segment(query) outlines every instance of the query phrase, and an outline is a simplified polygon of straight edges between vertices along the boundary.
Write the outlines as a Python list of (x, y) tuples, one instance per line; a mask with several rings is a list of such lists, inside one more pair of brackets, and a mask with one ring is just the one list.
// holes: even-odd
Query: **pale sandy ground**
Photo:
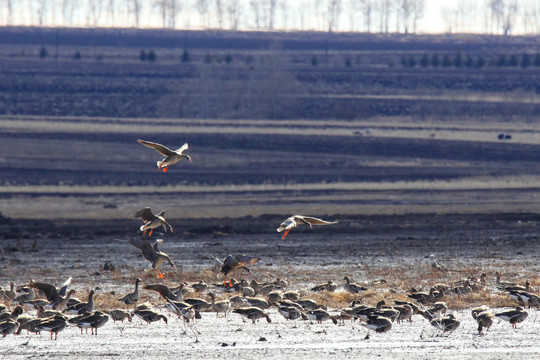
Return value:
[(514, 331), (508, 323), (496, 321), (487, 336), (477, 336), (477, 325), (468, 312), (455, 312), (462, 325), (452, 334), (439, 336), (437, 331), (422, 318), (415, 316), (413, 323), (395, 324), (390, 332), (383, 334), (371, 334), (370, 339), (365, 339), (367, 330), (355, 323), (336, 326), (330, 322), (315, 324), (305, 321), (293, 325), (272, 309), (270, 313), (273, 323), (259, 322), (254, 325), (250, 322), (243, 322), (240, 316), (235, 314), (230, 318), (217, 318), (212, 314), (203, 312), (203, 318), (192, 326), (198, 333), (197, 338), (190, 328), (186, 330), (181, 321), (170, 316), (169, 324), (161, 322), (148, 325), (137, 319), (125, 325), (109, 323), (99, 330), (99, 336), (81, 335), (78, 328), (69, 328), (60, 333), (57, 341), (51, 341), (48, 334), (34, 335), (8, 336), (0, 341), (0, 347), (4, 358), (14, 359), (59, 358), (85, 359), (108, 358), (164, 359), (173, 358), (191, 358), (204, 359), (227, 358), (252, 359), (256, 358), (275, 359), (289, 358), (312, 359), (316, 356), (323, 358), (376, 358), (413, 359), (425, 358), (446, 359), (485, 359), (500, 358), (529, 359), (536, 358), (540, 353), (540, 322), (537, 318), (539, 311), (530, 310), (528, 319)]

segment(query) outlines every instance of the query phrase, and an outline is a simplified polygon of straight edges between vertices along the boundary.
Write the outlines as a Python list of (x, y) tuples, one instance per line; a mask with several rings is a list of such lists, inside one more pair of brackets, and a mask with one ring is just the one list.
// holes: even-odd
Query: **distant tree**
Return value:
[(225, 59), (225, 63), (230, 64), (232, 61), (232, 56), (230, 54), (226, 54), (224, 61)]
[(190, 60), (190, 58), (189, 53), (187, 49), (185, 49), (182, 55), (181, 60), (183, 62), (189, 62)]
[(341, 0), (328, 0), (328, 7), (327, 11), (328, 21), (328, 31), (331, 32), (336, 28), (338, 24), (338, 20), (340, 17), (340, 15), (342, 8)]
[(415, 67), (417, 64), (417, 62), (414, 56), (412, 55), (410, 55), (408, 61), (408, 66), (411, 67)]
[(533, 63), (535, 67), (540, 67), (540, 53), (536, 53), (534, 58), (534, 62)]
[(437, 55), (436, 53), (432, 55), (431, 62), (431, 66), (436, 68), (437, 67), (440, 65), (440, 62), (438, 54)]
[(141, 50), (139, 54), (139, 57), (140, 61), (145, 61), (147, 60), (147, 56), (145, 51), (143, 50)]
[(43, 59), (47, 57), (48, 55), (48, 53), (45, 47), (42, 46), (39, 53), (39, 57)]
[(462, 59), (462, 55), (460, 50), (458, 50), (456, 56), (456, 57), (454, 61), (454, 66), (457, 67), (461, 67), (463, 63)]
[(526, 68), (530, 66), (531, 64), (531, 62), (529, 54), (525, 53), (524, 53), (522, 57), (521, 66), (521, 67)]
[(76, 60), (80, 60), (82, 57), (79, 51), (77, 49), (77, 51), (74, 56), (75, 61)]
[(451, 67), (452, 65), (452, 60), (451, 62), (450, 58), (448, 54), (445, 54), (442, 61), (442, 66), (445, 67)]
[(475, 63), (473, 57), (471, 55), (467, 55), (466, 62), (465, 60), (465, 65), (467, 68), (471, 68), (475, 66)]
[(157, 58), (156, 55), (153, 50), (150, 50), (148, 54), (148, 61), (152, 62), (156, 61)]
[(518, 66), (518, 59), (516, 55), (514, 54), (512, 54), (508, 62), (508, 66), (514, 67)]
[(317, 66), (318, 64), (318, 60), (316, 56), (314, 55), (311, 60), (312, 67), (313, 66)]
[(420, 61), (420, 65), (424, 68), (428, 67), (430, 62), (429, 60), (429, 56), (426, 52), (422, 57)]
[(350, 68), (352, 65), (351, 59), (350, 58), (346, 58), (345, 61), (345, 67)]
[(501, 54), (496, 63), (497, 68), (498, 67), (502, 67), (507, 66), (507, 61), (506, 56), (505, 54)]
[(477, 60), (476, 62), (476, 66), (477, 68), (481, 68), (485, 66), (485, 60), (483, 56), (481, 55), (479, 55)]

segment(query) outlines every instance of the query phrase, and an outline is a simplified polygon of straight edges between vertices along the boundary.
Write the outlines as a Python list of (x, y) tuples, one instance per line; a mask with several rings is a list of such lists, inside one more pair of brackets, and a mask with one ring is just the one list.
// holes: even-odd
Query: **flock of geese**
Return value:
[[(331, 280), (312, 287), (307, 291), (286, 290), (288, 282), (280, 279), (266, 283), (230, 278), (222, 283), (208, 284), (201, 280), (193, 283), (183, 283), (173, 288), (162, 283), (142, 284), (141, 278), (136, 279), (133, 291), (113, 300), (119, 307), (110, 309), (96, 309), (94, 295), (100, 288), (89, 290), (86, 302), (74, 297), (78, 292), (74, 289), (69, 289), (71, 278), (59, 287), (48, 283), (32, 281), (18, 287), (12, 282), (9, 289), (0, 288), (0, 299), (4, 301), (0, 306), (0, 333), (4, 337), (10, 334), (50, 332), (51, 339), (57, 339), (58, 333), (69, 327), (76, 327), (96, 335), (109, 320), (131, 322), (135, 315), (147, 323), (163, 321), (168, 324), (168, 317), (159, 310), (166, 309), (187, 324), (202, 318), (202, 313), (211, 312), (226, 317), (236, 313), (255, 324), (260, 318), (272, 323), (271, 313), (273, 309), (284, 318), (292, 321), (303, 320), (320, 323), (328, 321), (338, 324), (357, 320), (368, 330), (367, 339), (371, 332), (382, 333), (390, 331), (394, 324), (413, 321), (413, 316), (424, 318), (442, 334), (454, 332), (460, 325), (460, 321), (448, 308), (445, 297), (459, 296), (488, 289), (487, 277), (484, 273), (479, 279), (471, 278), (464, 279), (450, 286), (442, 283), (433, 285), (428, 292), (409, 292), (406, 300), (395, 300), (391, 303), (385, 298), (372, 307), (357, 300), (342, 308), (333, 308), (305, 296), (310, 293), (343, 291), (354, 294), (362, 294), (367, 288), (352, 281), (347, 275), (340, 286)], [(528, 282), (523, 286), (513, 283), (501, 282), (498, 273), (495, 288), (515, 301), (515, 309), (496, 313), (484, 305), (472, 309), (471, 314), (478, 324), (478, 335), (486, 335), (496, 319), (507, 321), (515, 328), (529, 317), (525, 307), (540, 307), (540, 296), (532, 291)], [(247, 268), (246, 264), (254, 264), (259, 259), (241, 255), (234, 257), (230, 255), (223, 261), (221, 272), (226, 275), (235, 269)], [(153, 305), (148, 302), (141, 303), (141, 288), (149, 292), (157, 292), (162, 299), (160, 304)]]
[[(448, 306), (443, 300), (447, 296), (458, 296), (483, 289), (488, 286), (485, 273), (479, 279), (469, 278), (451, 286), (444, 284), (436, 284), (427, 292), (411, 291), (407, 296), (409, 300), (395, 300), (392, 304), (385, 299), (372, 306), (356, 301), (341, 309), (331, 309), (328, 304), (322, 304), (293, 290), (286, 290), (287, 282), (280, 279), (266, 283), (239, 281), (230, 277), (231, 273), (238, 270), (250, 272), (249, 266), (256, 264), (259, 258), (241, 254), (234, 256), (229, 254), (220, 264), (224, 282), (208, 285), (202, 280), (191, 284), (183, 283), (175, 287), (170, 287), (162, 283), (140, 285), (142, 279), (136, 278), (134, 291), (114, 300), (127, 308), (97, 309), (93, 298), (99, 287), (89, 291), (86, 302), (76, 298), (77, 291), (69, 288), (71, 279), (59, 287), (49, 283), (32, 281), (18, 287), (12, 282), (9, 289), (0, 288), (0, 299), (4, 301), (0, 306), (0, 335), (19, 334), (24, 330), (35, 333), (50, 332), (51, 339), (57, 339), (59, 333), (71, 325), (96, 335), (99, 329), (110, 320), (130, 322), (135, 315), (147, 323), (163, 321), (167, 323), (168, 319), (157, 307), (147, 302), (141, 303), (141, 289), (158, 293), (163, 300), (161, 306), (187, 323), (197, 321), (203, 312), (214, 312), (225, 317), (237, 314), (255, 323), (260, 319), (272, 322), (270, 309), (274, 309), (288, 321), (305, 320), (319, 323), (330, 321), (336, 324), (357, 320), (370, 331), (381, 333), (391, 330), (394, 323), (409, 321), (416, 315), (423, 317), (442, 334), (454, 332), (460, 325), (459, 319), (452, 313), (447, 314)], [(471, 310), (472, 316), (477, 321), (479, 334), (486, 334), (496, 318), (509, 322), (514, 328), (526, 319), (528, 314), (524, 307), (540, 307), (540, 297), (530, 289), (529, 282), (524, 286), (502, 282), (497, 273), (496, 287), (516, 303), (515, 310), (493, 313), (486, 305)], [(155, 215), (148, 206), (135, 212), (135, 217), (142, 219), (142, 238), (132, 238), (128, 242), (140, 251), (149, 264), (146, 270), (153, 269), (159, 279), (165, 278), (160, 268), (164, 263), (176, 268), (169, 255), (160, 250), (161, 239), (151, 242), (145, 238), (146, 233), (149, 239), (155, 229), (163, 227), (164, 231), (173, 231), (173, 227), (166, 221), (164, 210)], [(164, 172), (172, 165), (183, 159), (191, 161), (191, 157), (183, 153), (189, 148), (187, 143), (174, 151), (160, 144), (139, 139), (138, 142), (161, 153), (165, 158), (157, 162), (158, 169)], [(342, 291), (360, 295), (368, 289), (345, 275), (343, 284), (339, 285), (331, 280), (311, 288), (310, 292), (331, 292)], [(283, 221), (277, 229), (284, 239), (293, 228), (302, 225), (331, 225), (337, 223), (308, 216), (294, 215)]]

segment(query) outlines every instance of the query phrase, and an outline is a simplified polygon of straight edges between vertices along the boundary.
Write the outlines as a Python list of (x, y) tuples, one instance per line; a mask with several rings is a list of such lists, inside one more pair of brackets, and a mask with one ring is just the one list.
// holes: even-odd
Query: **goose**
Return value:
[(135, 282), (135, 290), (132, 292), (127, 294), (123, 297), (119, 299), (118, 300), (123, 303), (127, 306), (132, 305), (134, 305), (134, 309), (136, 304), (139, 301), (140, 297), (139, 291), (138, 287), (141, 280), (140, 278), (137, 278)]
[(133, 246), (139, 249), (145, 259), (151, 263), (145, 270), (146, 271), (152, 268), (157, 271), (157, 275), (160, 279), (164, 277), (163, 273), (158, 268), (166, 261), (175, 271), (176, 269), (175, 264), (171, 260), (167, 254), (159, 250), (158, 245), (164, 241), (161, 239), (157, 239), (152, 245), (149, 241), (131, 238), (129, 242)]
[(20, 295), (15, 297), (12, 302), (22, 305), (31, 301), (35, 299), (35, 294), (34, 289), (30, 287), (25, 286), (21, 288), (24, 292), (24, 293)]
[(407, 296), (412, 299), (419, 303), (424, 305), (429, 303), (433, 301), (434, 297), (435, 289), (431, 288), (429, 293), (423, 292), (414, 292), (408, 295)]
[(490, 310), (485, 310), (485, 311), (478, 313), (475, 319), (477, 321), (478, 325), (478, 331), (481, 336), (483, 334), (483, 330), (485, 327), (486, 331), (486, 335), (493, 322), (493, 320), (494, 316)]
[(437, 302), (434, 304), (429, 308), (423, 311), (422, 314), (426, 319), (430, 321), (434, 318), (446, 312), (448, 308), (445, 302)]
[(51, 339), (52, 341), (53, 332), (55, 336), (53, 340), (57, 340), (57, 336), (60, 331), (64, 330), (67, 325), (66, 321), (63, 317), (59, 316), (54, 317), (43, 321), (36, 325), (34, 329), (38, 332), (43, 331), (47, 331), (51, 333)]
[(491, 311), (489, 307), (485, 305), (481, 305), (481, 306), (471, 309), (471, 314), (473, 318), (474, 319), (476, 320), (478, 315), (483, 312), (487, 311)]
[(314, 309), (316, 310), (311, 310), (306, 313), (306, 314), (309, 319), (317, 321), (318, 324), (322, 323), (323, 321), (330, 320), (335, 324), (339, 323), (338, 322), (335, 316), (330, 315), (326, 310), (322, 309)]
[(522, 322), (528, 317), (528, 313), (525, 311), (523, 307), (519, 306), (514, 310), (506, 311), (501, 313), (495, 314), (495, 317), (497, 317), (502, 320), (507, 321), (512, 325), (512, 328), (516, 328), (518, 323)]
[(137, 307), (133, 314), (138, 316), (147, 323), (156, 322), (162, 319), (166, 323), (168, 323), (168, 318), (163, 315), (156, 312), (150, 309)]
[(12, 300), (16, 297), (15, 286), (14, 282), (10, 282), (10, 289), (8, 290), (4, 290), (3, 294), (7, 299)]
[[(362, 325), (368, 329), (368, 330), (372, 330), (376, 332), (377, 333), (384, 333), (392, 329), (392, 321), (389, 319), (385, 317), (376, 315), (370, 315), (367, 319)], [(369, 334), (365, 338), (369, 338)]]
[(0, 335), (1, 333), (4, 338), (8, 335), (16, 332), (19, 326), (19, 324), (16, 320), (9, 318), (0, 322)]
[(323, 284), (319, 284), (311, 288), (310, 291), (317, 292), (323, 291), (334, 292), (337, 288), (337, 284), (336, 284), (331, 280), (327, 281), (329, 282)]
[(36, 326), (40, 324), (44, 321), (48, 321), (49, 319), (36, 318), (25, 316), (21, 316), (16, 320), (19, 324), (19, 328), (15, 334), (20, 335), (22, 330), (26, 330), (28, 332), (26, 333), (32, 332), (37, 333)]
[(189, 298), (184, 300), (184, 302), (190, 305), (195, 309), (199, 311), (202, 311), (210, 308), (211, 304), (208, 302), (202, 299), (198, 298)]
[(396, 320), (396, 321), (399, 325), (400, 322), (407, 321), (412, 322), (412, 320), (413, 310), (411, 306), (407, 304), (403, 304), (405, 305), (394, 306), (393, 308), (398, 311), (399, 311), (399, 314)]
[(143, 289), (154, 291), (158, 292), (162, 298), (166, 300), (179, 301), (183, 301), (183, 300), (182, 290), (184, 286), (185, 285), (181, 284), (177, 291), (174, 291), (165, 285), (161, 284), (149, 284), (143, 286)]
[(173, 233), (173, 227), (166, 221), (164, 217), (165, 213), (165, 210), (160, 211), (157, 215), (153, 213), (150, 207), (146, 207), (138, 210), (135, 214), (134, 218), (139, 218), (139, 217), (143, 220), (144, 224), (140, 228), (141, 231), (143, 231), (143, 236), (145, 235), (147, 230), (150, 229), (148, 236), (151, 237), (154, 229), (162, 226), (166, 233), (168, 228)]
[(293, 215), (282, 222), (276, 232), (280, 232), (286, 230), (282, 237), (284, 240), (290, 230), (298, 225), (305, 224), (312, 228), (312, 225), (326, 225), (337, 224), (337, 220), (332, 222), (313, 217), (306, 216), (300, 215)]
[(255, 307), (263, 310), (266, 309), (268, 309), (270, 306), (269, 302), (264, 299), (260, 298), (249, 297), (245, 297), (245, 300), (247, 304), (251, 307)]
[(15, 307), (11, 313), (10, 313), (6, 311), (0, 313), (0, 321), (3, 321), (8, 319), (17, 320), (18, 316), (22, 314), (23, 312), (23, 308), (19, 305)]
[(224, 276), (224, 285), (226, 288), (227, 284), (226, 280), (228, 277), (229, 287), (233, 286), (229, 275), (233, 270), (242, 269), (248, 272), (252, 272), (251, 271), (248, 266), (256, 263), (261, 259), (256, 257), (252, 257), (244, 254), (237, 255), (234, 257), (230, 254), (223, 260), (222, 267), (220, 271)]
[(216, 316), (217, 318), (219, 313), (224, 313), (226, 318), (227, 313), (230, 308), (230, 301), (228, 300), (223, 300), (216, 302), (215, 299), (215, 294), (211, 292), (207, 295), (211, 298), (211, 308), (216, 312)]
[(66, 317), (60, 311), (54, 310), (46, 310), (45, 307), (40, 305), (36, 307), (37, 312), (36, 314), (38, 318), (50, 318), (58, 315), (64, 317)]
[(300, 297), (300, 293), (297, 291), (291, 290), (289, 290), (283, 293), (283, 298), (293, 301), (297, 301)]
[(189, 162), (193, 162), (190, 156), (182, 153), (189, 148), (187, 141), (183, 146), (178, 149), (174, 151), (161, 144), (143, 140), (139, 139), (137, 141), (141, 144), (155, 150), (166, 157), (162, 160), (157, 162), (158, 168), (164, 172), (166, 172), (169, 166), (174, 164), (178, 162), (183, 158), (187, 159)]
[(178, 317), (183, 319), (187, 323), (194, 318), (201, 319), (201, 316), (199, 311), (191, 305), (187, 303), (174, 301), (167, 299), (167, 308), (178, 316)]
[(263, 318), (265, 318), (269, 324), (270, 322), (271, 324), (271, 319), (268, 314), (267, 314), (259, 308), (255, 307), (246, 307), (248, 308), (244, 308), (234, 309), (233, 312), (241, 315), (242, 316), (248, 318), (246, 319), (252, 320), (253, 324), (255, 324), (256, 320)]
[(130, 313), (121, 309), (114, 309), (107, 312), (106, 313), (110, 316), (113, 321), (114, 322), (119, 321), (123, 322), (126, 318), (129, 322), (132, 322), (132, 317)]
[(321, 305), (314, 300), (310, 299), (306, 299), (302, 300), (295, 300), (296, 304), (300, 305), (304, 310), (309, 310), (322, 309), (326, 310), (324, 306)]
[(89, 293), (88, 297), (88, 301), (86, 303), (84, 302), (79, 303), (65, 309), (63, 312), (68, 314), (75, 315), (79, 315), (83, 314), (87, 312), (92, 312), (94, 309), (94, 304), (93, 297), (95, 293), (95, 290), (91, 290)]
[(191, 284), (188, 286), (192, 287), (195, 291), (199, 292), (203, 292), (207, 290), (208, 288), (208, 284), (202, 280), (198, 280), (200, 281)]
[(367, 288), (360, 285), (352, 282), (350, 278), (347, 276), (345, 276), (344, 279), (345, 281), (344, 288), (347, 292), (352, 293), (359, 293), (367, 290)]
[[(399, 306), (407, 305), (411, 307), (413, 311), (413, 315), (421, 314), (424, 312), (418, 308), (418, 306), (411, 302), (405, 301), (401, 301), (397, 300), (393, 302)], [(412, 322), (412, 319), (411, 320)]]
[(61, 289), (57, 289), (54, 285), (46, 283), (31, 281), (27, 286), (40, 290), (45, 296), (49, 302), (49, 306), (53, 309), (61, 308), (65, 306), (73, 294), (75, 294), (77, 290), (71, 289), (67, 294), (61, 295), (60, 293)]
[(301, 310), (296, 307), (292, 306), (279, 306), (278, 311), (285, 319), (290, 320), (295, 320), (301, 317), (303, 318), (301, 319), (307, 320), (308, 318)]
[(282, 299), (283, 301), (283, 297), (282, 293), (276, 290), (274, 290), (267, 294), (268, 299), (269, 303), (273, 305), (280, 302)]
[(75, 325), (81, 329), (86, 329), (91, 328), (91, 335), (97, 335), (97, 329), (105, 324), (109, 320), (109, 316), (103, 312), (99, 311), (95, 311), (95, 312), (87, 316), (80, 319)]
[(450, 314), (445, 317), (439, 319), (435, 319), (431, 321), (431, 325), (437, 328), (438, 329), (443, 331), (443, 333), (449, 332), (453, 332), (455, 330), (460, 326), (460, 321), (452, 314)]

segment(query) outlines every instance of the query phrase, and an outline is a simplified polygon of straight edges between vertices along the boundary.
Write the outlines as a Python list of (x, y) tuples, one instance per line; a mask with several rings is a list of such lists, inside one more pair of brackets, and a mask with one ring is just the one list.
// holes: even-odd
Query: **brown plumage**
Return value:
[(160, 211), (157, 215), (153, 213), (150, 207), (146, 207), (138, 210), (135, 214), (135, 218), (139, 218), (139, 217), (143, 220), (144, 224), (140, 228), (141, 231), (143, 231), (143, 235), (145, 235), (147, 230), (150, 229), (148, 236), (150, 237), (154, 229), (162, 226), (166, 232), (168, 228), (173, 233), (173, 227), (166, 221), (164, 217), (165, 213), (165, 210)]
[(230, 253), (223, 261), (222, 267), (220, 271), (224, 276), (224, 286), (228, 285), (227, 284), (226, 280), (228, 277), (229, 287), (233, 287), (229, 274), (233, 271), (239, 269), (243, 269), (248, 272), (252, 272), (251, 271), (248, 266), (254, 264), (260, 260), (260, 258), (254, 257), (249, 256), (244, 254), (236, 255), (234, 258)]

